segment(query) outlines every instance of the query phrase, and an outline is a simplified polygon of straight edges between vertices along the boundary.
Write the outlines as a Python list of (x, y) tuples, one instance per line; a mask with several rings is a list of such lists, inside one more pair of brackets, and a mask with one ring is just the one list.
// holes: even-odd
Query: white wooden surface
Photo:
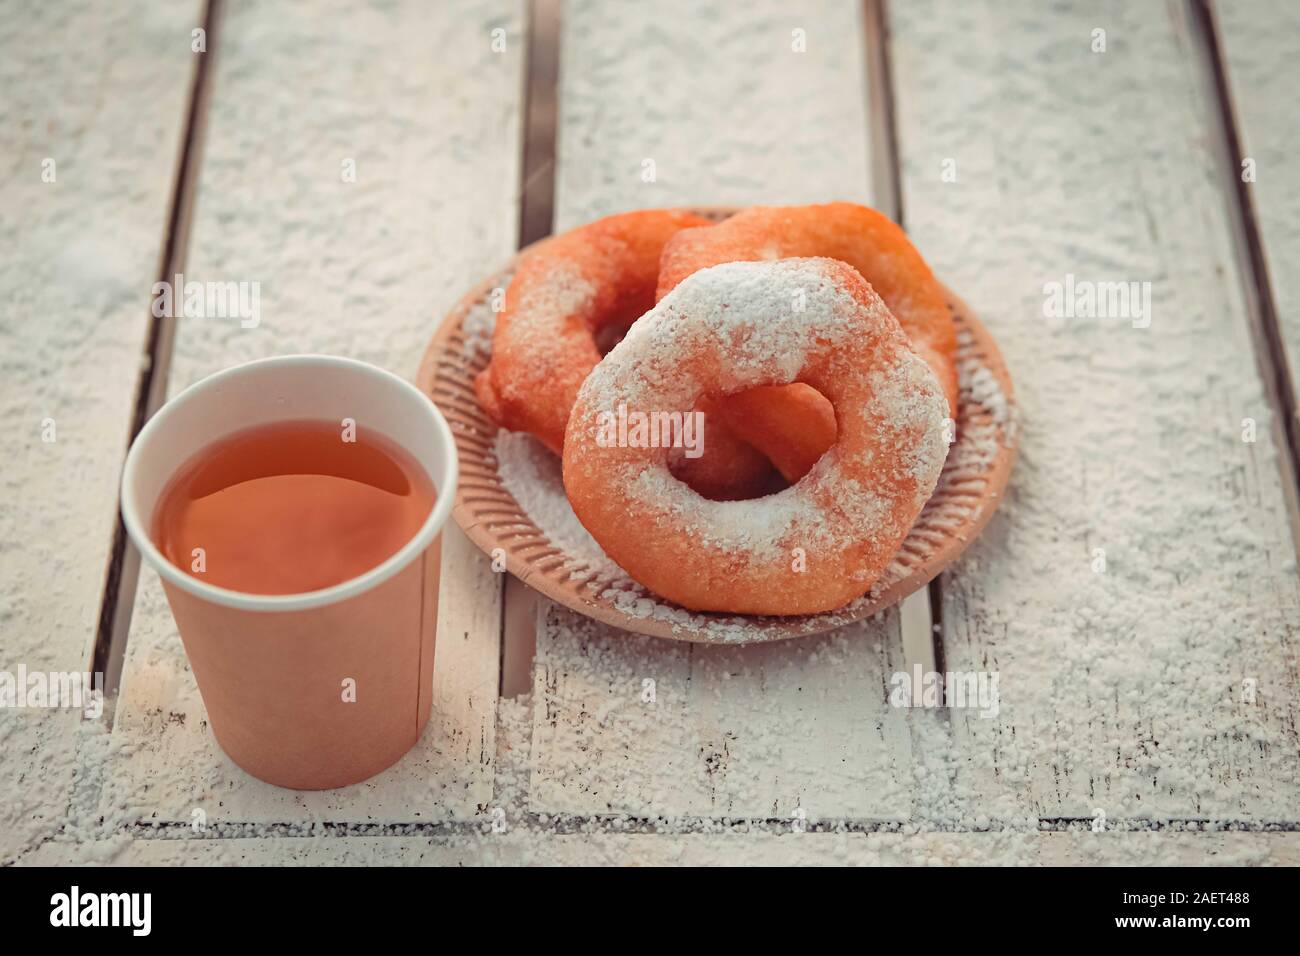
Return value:
[(125, 845), (108, 843), (75, 847), (65, 843), (47, 843), (24, 862), (34, 865), (57, 865), (101, 858), (122, 865), (157, 866), (205, 865), (222, 866), (630, 866), (965, 866), (978, 865), (1035, 866), (1160, 865), (1300, 866), (1300, 833), (917, 833), (735, 833), (668, 837), (654, 834), (583, 833), (550, 835), (542, 839), (523, 830), (501, 834), (451, 838), (306, 836), (286, 839), (141, 840)]
[[(299, 795), (251, 781), (216, 749), (155, 576), (142, 576), (115, 728), (110, 736), (70, 719), (0, 713), (0, 744), (11, 783), (0, 790), (0, 862), (287, 863), (1300, 863), (1295, 832), (1185, 832), (1184, 820), (1295, 828), (1300, 798), (1295, 556), (1229, 228), (1233, 185), (1218, 165), (1210, 79), (1184, 5), (939, 3), (889, 4), (905, 223), (924, 253), (1000, 338), (1022, 402), (1022, 455), (1007, 504), (969, 555), (944, 581), (946, 667), (1000, 673), (1000, 717), (888, 708), (887, 677), (906, 663), (897, 613), (809, 641), (746, 649), (674, 645), (612, 631), (542, 602), (531, 696), (497, 700), (502, 581), (462, 537), (446, 542), (433, 726), (396, 769), (347, 791)], [(411, 377), (438, 316), (515, 247), (525, 43), (522, 5), (505, 1), (373, 2), (330, 7), (230, 3), (225, 10), (187, 276), (261, 283), (262, 325), (246, 331), (229, 319), (181, 320), (171, 390), (260, 354), (310, 350), (356, 355)], [(69, 670), (82, 663), (97, 610), (116, 488), (189, 72), (190, 6), (138, 3), (103, 12), (81, 3), (0, 20), (0, 77), (21, 94), (0, 107), (7, 163), (0, 223), (22, 253), (0, 264), (5, 409), (36, 431), (48, 405), (59, 423), (58, 461), (33, 440), (6, 478), (5, 539), (1, 658)], [(556, 228), (622, 209), (694, 203), (874, 200), (863, 17), (858, 3), (609, 5), (573, 0), (563, 9)], [(1260, 170), (1255, 192), (1280, 307), (1292, 300), (1291, 239), (1286, 7), (1252, 3), (1219, 10), (1238, 108)], [(1152, 325), (1043, 319), (1043, 284), (1077, 278), (1152, 282)], [(51, 137), (72, 155), (51, 195), (38, 176)], [(1098, 810), (1118, 832), (1086, 833)], [(1258, 421), (1258, 441), (1241, 442), (1242, 419)], [(96, 45), (79, 59), (64, 54), (89, 35)], [(356, 184), (339, 175), (345, 159), (356, 160)]]
[[(248, 330), (232, 319), (181, 320), (171, 379), (173, 392), (225, 366), (264, 355), (309, 351), (350, 355), (412, 377), (440, 315), (460, 296), (466, 277), (481, 274), (507, 257), (513, 247), (523, 41), (520, 8), (513, 3), (338, 3), (327, 7), (231, 3), (225, 13), (188, 273), (191, 279), (261, 281), (261, 324)], [(199, 808), (210, 822), (266, 823), (304, 820), (410, 822), (471, 817), (491, 800), (498, 661), (498, 612), (490, 591), (464, 604), (441, 602), (433, 718), (419, 745), (396, 768), (370, 781), (334, 792), (298, 793), (271, 787), (244, 774), (221, 753), (204, 722), (204, 710), (155, 574), (143, 575), (113, 739), (117, 753), (105, 775), (101, 811), (124, 822), (188, 821)], [(444, 567), (450, 583), (482, 560), (455, 532), (446, 545)], [(492, 52), (492, 30), (506, 30), (506, 51)], [(356, 182), (343, 181), (344, 162), (355, 161)]]
[(1242, 160), (1252, 160), (1254, 179), (1250, 186), (1261, 232), (1288, 364), (1293, 375), (1300, 367), (1300, 174), (1294, 158), (1300, 147), (1300, 127), (1296, 121), (1296, 90), (1300, 88), (1300, 6), (1280, 0), (1236, 0), (1216, 7), (1232, 93), (1243, 142), (1243, 156), (1234, 158), (1240, 170)]
[[(767, 0), (744, 5), (680, 0), (651, 5), (615, 6), (594, 0), (570, 0), (565, 7), (561, 45), (561, 76), (555, 228), (564, 230), (613, 211), (652, 206), (813, 202), (830, 196), (869, 202), (871, 175), (862, 20), (858, 4), (823, 0), (798, 6)], [(654, 182), (642, 180), (647, 160), (654, 162)], [(801, 30), (807, 52), (794, 50)]]
[[(954, 710), (950, 742), (925, 748), (927, 759), (953, 779), (950, 791), (934, 810), (937, 822), (1012, 821), (1040, 818), (1209, 818), (1257, 822), (1295, 819), (1300, 789), (1296, 640), (1300, 596), (1267, 412), (1249, 336), (1225, 212), (1232, 186), (1217, 174), (1208, 119), (1216, 108), (1196, 59), (1183, 5), (1109, 3), (1071, 7), (984, 2), (949, 6), (931, 2), (894, 5), (896, 87), (907, 223), (938, 272), (959, 288), (997, 337), (1018, 387), (1023, 413), (1022, 455), (1003, 511), (946, 581), (945, 650), (949, 669), (1000, 671), (1001, 719), (985, 721)], [(1150, 281), (1154, 302), (1149, 329), (1121, 320), (1049, 321), (1043, 317), (1043, 286), (1071, 273), (1079, 279)], [(1258, 420), (1258, 441), (1242, 442), (1242, 419)], [(1092, 30), (1107, 30), (1107, 52), (1092, 53)], [(956, 162), (956, 183), (940, 178), (946, 159)], [(1243, 681), (1256, 681), (1255, 703), (1243, 702)], [(1094, 572), (1095, 549), (1105, 549), (1105, 572)]]
[[(190, 31), (200, 23), (198, 3), (24, 3), (10, 5), (0, 16), (0, 244), (0, 406), (11, 440), (0, 481), (0, 670), (85, 671), (98, 616), (116, 510), (117, 480), (127, 440), (149, 319), (148, 301), (166, 228), (169, 196), (195, 58), (190, 51)], [(8, 785), (0, 802), (0, 861), (58, 829), (67, 815), (70, 785), (76, 770), (79, 714), (0, 709), (0, 749)], [(42, 441), (45, 419), (53, 419), (53, 442)], [(53, 160), (54, 182), (43, 181), (46, 160)]]

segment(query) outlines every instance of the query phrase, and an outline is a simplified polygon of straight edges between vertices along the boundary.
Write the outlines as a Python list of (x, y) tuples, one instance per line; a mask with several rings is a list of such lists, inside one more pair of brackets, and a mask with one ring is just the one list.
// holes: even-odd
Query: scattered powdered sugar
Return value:
[(594, 575), (605, 581), (626, 581), (629, 586), (634, 584), (604, 552), (576, 516), (563, 487), (560, 459), (530, 434), (498, 429), (494, 450), (502, 483), (514, 497), (529, 518), (554, 546), (564, 551), (573, 577)]
[[(881, 638), (867, 625), (755, 652), (737, 648), (691, 649), (686, 670), (681, 647), (618, 632), (554, 607), (540, 624), (538, 681), (529, 693), (496, 700), (492, 804), (473, 819), (422, 825), (406, 823), (337, 824), (314, 818), (292, 823), (157, 826), (137, 823), (147, 806), (116, 808), (105, 817), (96, 792), (109, 760), (122, 759), (101, 727), (77, 735), (81, 776), (66, 823), (25, 861), (38, 864), (253, 865), (576, 865), (771, 864), (960, 865), (976, 860), (1000, 865), (1197, 863), (1211, 853), (1224, 865), (1265, 865), (1287, 861), (1291, 833), (1241, 832), (1215, 822), (1173, 823), (1158, 831), (1119, 821), (1108, 834), (1090, 833), (1091, 821), (1063, 824), (1046, 833), (1036, 817), (1013, 825), (977, 815), (954, 823), (935, 814), (953, 787), (948, 721), (862, 701), (861, 682), (882, 676), (875, 646)], [(825, 688), (814, 712), (798, 705), (772, 706), (771, 699), (797, 694), (795, 683)], [(838, 735), (828, 731), (871, 717), (877, 733)], [(752, 771), (755, 763), (790, 769), (769, 779)], [(645, 674), (656, 675), (654, 703), (645, 702)], [(383, 788), (383, 774), (368, 785)]]
[(481, 358), (485, 360), (492, 354), (492, 343), (496, 328), (498, 315), (504, 307), (506, 291), (513, 279), (514, 268), (507, 268), (493, 279), (493, 286), (486, 295), (481, 296), (469, 305), (461, 319), (460, 327), (462, 338), (461, 356), (468, 364), (474, 364)]
[(971, 399), (987, 409), (994, 423), (1001, 425), (1009, 423), (1009, 411), (1006, 398), (996, 378), (988, 368), (968, 359), (959, 366), (959, 378), (962, 388)]
[(695, 613), (657, 597), (632, 579), (603, 551), (576, 516), (564, 490), (559, 459), (531, 435), (499, 429), (494, 450), (502, 483), (511, 493), (527, 516), (554, 546), (564, 551), (566, 558), (565, 568), (572, 580), (585, 580), (595, 595), (612, 603), (633, 618), (663, 621), (676, 629), (702, 634), (719, 643), (742, 643), (763, 639), (763, 630), (751, 618)]
[(490, 355), (492, 338), (496, 325), (497, 314), (487, 300), (480, 300), (472, 305), (466, 312), (462, 320), (461, 327), (463, 337), (462, 356), (471, 363), (481, 355)]

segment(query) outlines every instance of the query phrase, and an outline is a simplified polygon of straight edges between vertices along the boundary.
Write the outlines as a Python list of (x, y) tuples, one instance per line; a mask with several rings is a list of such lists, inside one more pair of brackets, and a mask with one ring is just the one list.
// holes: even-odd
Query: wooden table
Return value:
[[(1286, 2), (1153, 3), (847, 2), (652, 3), (371, 0), (305, 3), (27, 1), (0, 14), (2, 404), (12, 443), (4, 468), (0, 669), (84, 670), (94, 654), (120, 688), (98, 722), (67, 711), (1, 710), (0, 862), (762, 862), (1295, 863), (1300, 856), (1300, 667), (1297, 662), (1295, 363), (1300, 359), (1300, 143), (1292, 93), (1300, 84), (1300, 11)], [(961, 563), (901, 609), (823, 637), (749, 649), (688, 646), (616, 632), (536, 599), (452, 532), (445, 542), (433, 722), (417, 748), (390, 772), (347, 790), (298, 794), (247, 777), (218, 751), (155, 574), (139, 567), (116, 526), (118, 476), (131, 433), (164, 398), (213, 371), (259, 356), (308, 350), (354, 356), (411, 377), (439, 318), (465, 289), (528, 240), (617, 210), (685, 204), (802, 203), (836, 198), (871, 203), (900, 218), (939, 275), (969, 301), (998, 338), (1019, 390), (1022, 453), (1004, 508)], [(178, 271), (201, 281), (259, 281), (261, 322), (150, 316), (151, 284)], [(914, 666), (999, 674), (1000, 712), (890, 707), (889, 676)], [(1150, 282), (1146, 317), (1053, 319), (1043, 312), (1052, 282)]]

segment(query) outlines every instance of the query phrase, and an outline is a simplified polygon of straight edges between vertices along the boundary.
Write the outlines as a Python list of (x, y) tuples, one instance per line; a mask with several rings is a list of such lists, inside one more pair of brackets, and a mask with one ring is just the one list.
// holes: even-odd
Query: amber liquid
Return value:
[(411, 456), (389, 439), (356, 426), (351, 436), (340, 423), (292, 420), (243, 430), (202, 450), (179, 468), (162, 494), (153, 519), (153, 538), (164, 555), (181, 570), (212, 585), (255, 594), (292, 594), (326, 588), (354, 578), (383, 562), (411, 540), (428, 516), (436, 495), (431, 481)]

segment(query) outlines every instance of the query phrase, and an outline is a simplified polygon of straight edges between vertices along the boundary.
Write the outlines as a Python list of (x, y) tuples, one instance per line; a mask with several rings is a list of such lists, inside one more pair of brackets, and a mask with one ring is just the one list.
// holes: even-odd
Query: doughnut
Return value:
[[(660, 299), (696, 270), (726, 262), (822, 256), (841, 260), (854, 268), (873, 286), (940, 381), (954, 419), (957, 413), (956, 334), (942, 288), (900, 227), (874, 209), (841, 201), (823, 205), (749, 208), (710, 228), (681, 230), (668, 241), (661, 261), (657, 294)], [(719, 406), (727, 428), (765, 454), (789, 481), (799, 480), (833, 441), (835, 424), (828, 404), (789, 389), (772, 389), (758, 396), (729, 395)], [(701, 470), (708, 468), (707, 454), (692, 465)]]
[(475, 391), (482, 409), (501, 427), (533, 434), (559, 455), (562, 448), (569, 411), (580, 385), (601, 357), (597, 339), (620, 331), (653, 306), (661, 252), (667, 239), (683, 228), (711, 225), (707, 219), (677, 210), (644, 210), (609, 216), (547, 240), (520, 256), (494, 329), (490, 364), (475, 378)]
[[(609, 556), (643, 586), (691, 610), (749, 614), (791, 615), (830, 611), (867, 592), (888, 565), (935, 486), (947, 452), (943, 423), (949, 411), (939, 382), (873, 288), (849, 264), (826, 258), (794, 258), (771, 262), (733, 262), (697, 271), (664, 296), (594, 368), (580, 389), (568, 424), (563, 455), (563, 482), (576, 515)], [(701, 396), (803, 382), (829, 401), (838, 424), (834, 442), (801, 479), (779, 492), (757, 500), (719, 501), (708, 500), (671, 475), (668, 449), (612, 440), (605, 423), (618, 406), (651, 414), (694, 411)], [(713, 440), (706, 427), (703, 447)]]

